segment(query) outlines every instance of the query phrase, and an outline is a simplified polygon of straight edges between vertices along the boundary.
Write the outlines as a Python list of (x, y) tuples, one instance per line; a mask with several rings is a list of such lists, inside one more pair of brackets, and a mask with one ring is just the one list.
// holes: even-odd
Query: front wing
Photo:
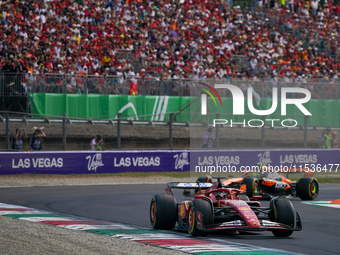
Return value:
[(298, 213), (296, 211), (296, 224), (294, 227), (280, 223), (271, 221), (269, 220), (264, 220), (266, 219), (259, 220), (261, 226), (257, 227), (252, 227), (248, 226), (244, 220), (239, 220), (231, 221), (220, 223), (212, 224), (204, 226), (196, 226), (199, 228), (203, 231), (208, 232), (218, 230), (233, 230), (254, 231), (261, 231), (282, 230), (289, 230), (298, 231), (302, 230), (302, 227), (300, 217)]

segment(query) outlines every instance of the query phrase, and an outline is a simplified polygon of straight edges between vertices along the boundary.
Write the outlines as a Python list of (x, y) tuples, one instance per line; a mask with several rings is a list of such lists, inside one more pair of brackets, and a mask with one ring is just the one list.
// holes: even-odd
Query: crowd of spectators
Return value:
[[(23, 72), (29, 75), (34, 74), (55, 73), (53, 74), (114, 75), (142, 76), (151, 72), (160, 79), (171, 78), (240, 78), (247, 79), (266, 78), (291, 80), (296, 79), (306, 80), (316, 78), (326, 80), (338, 78), (340, 70), (340, 33), (340, 6), (338, 0), (275, 0), (253, 1), (253, 8), (241, 7), (233, 4), (227, 0), (156, 0), (152, 1), (140, 0), (117, 1), (113, 0), (41, 0), (29, 1), (10, 0), (1, 2), (0, 21), (0, 65), (3, 73)], [(122, 58), (119, 51), (130, 51), (134, 58)]]

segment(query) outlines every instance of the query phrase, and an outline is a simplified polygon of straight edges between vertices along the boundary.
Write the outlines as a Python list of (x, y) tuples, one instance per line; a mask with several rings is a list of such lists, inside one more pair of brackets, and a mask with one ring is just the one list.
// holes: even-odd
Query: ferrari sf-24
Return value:
[[(288, 237), (295, 231), (300, 231), (302, 227), (299, 214), (295, 210), (290, 200), (282, 197), (273, 197), (270, 202), (268, 207), (262, 207), (260, 201), (250, 200), (248, 196), (241, 193), (240, 189), (223, 187), (221, 179), (225, 177), (212, 177), (217, 178), (217, 182), (213, 183), (190, 183), (172, 182), (167, 184), (166, 194), (152, 196), (150, 207), (150, 221), (153, 228), (158, 229), (167, 230), (174, 229), (177, 223), (177, 229), (186, 231), (193, 236), (204, 236), (213, 231), (221, 230), (254, 231), (271, 231), (277, 237)], [(173, 194), (172, 189), (199, 189), (205, 188), (205, 191), (195, 195), (192, 199), (178, 203)], [(260, 197), (255, 195), (251, 198), (256, 199)]]

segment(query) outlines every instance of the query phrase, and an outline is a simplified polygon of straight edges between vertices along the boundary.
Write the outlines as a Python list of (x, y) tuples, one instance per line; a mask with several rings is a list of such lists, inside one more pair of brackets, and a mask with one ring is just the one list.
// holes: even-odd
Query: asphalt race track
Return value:
[[(163, 194), (165, 185), (155, 184), (151, 185), (145, 184), (134, 184), (132, 185), (55, 186), (43, 187), (21, 187), (1, 188), (0, 197), (0, 202), (9, 204), (25, 206), (37, 209), (94, 219), (125, 223), (145, 227), (150, 227), (149, 220), (149, 205), (151, 197), (156, 194)], [(307, 204), (303, 203), (300, 199), (293, 198), (292, 201), (296, 209), (301, 215), (303, 229), (299, 232), (294, 232), (292, 236), (288, 238), (275, 238), (271, 232), (264, 232), (240, 234), (229, 234), (209, 235), (209, 237), (240, 243), (306, 254), (339, 254), (340, 226), (340, 209)], [(321, 184), (320, 191), (317, 201), (340, 199), (340, 184)], [(179, 190), (175, 195), (178, 201), (189, 198), (184, 198)], [(264, 206), (269, 202), (263, 202)]]

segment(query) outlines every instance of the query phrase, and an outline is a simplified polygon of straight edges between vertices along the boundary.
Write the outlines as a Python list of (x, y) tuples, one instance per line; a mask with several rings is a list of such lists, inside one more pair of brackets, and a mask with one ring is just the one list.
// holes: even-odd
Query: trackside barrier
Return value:
[[(69, 151), (67, 152), (16, 152), (18, 153), (6, 152), (0, 154), (0, 174), (4, 175), (13, 174), (82, 174), (107, 173), (134, 172), (159, 172), (182, 171), (189, 171), (189, 156), (188, 151), (121, 151), (117, 152), (109, 151), (89, 151), (73, 152)], [(183, 165), (178, 162), (188, 162), (188, 163)]]
[(288, 149), (279, 149), (277, 150), (226, 150), (203, 151), (191, 151), (190, 156), (190, 168), (192, 172), (200, 173), (215, 174), (225, 173), (226, 174), (236, 172), (252, 171), (256, 170), (258, 163), (265, 164), (268, 171), (287, 172), (285, 173), (294, 172), (290, 169), (310, 169), (310, 171), (320, 173), (340, 173), (340, 149), (298, 149), (294, 150)]
[(92, 151), (64, 152), (5, 152), (0, 154), (0, 175), (21, 174), (82, 174), (105, 173), (136, 172), (154, 172), (193, 171), (201, 169), (203, 174), (205, 167), (214, 167), (221, 170), (214, 173), (229, 173), (223, 170), (229, 169), (239, 171), (255, 165), (260, 162), (273, 167), (302, 168), (310, 168), (317, 172), (335, 173), (340, 172), (340, 149), (320, 150), (314, 150), (209, 150), (205, 151), (201, 150), (197, 151), (177, 150), (147, 151), (106, 151), (96, 152)]

